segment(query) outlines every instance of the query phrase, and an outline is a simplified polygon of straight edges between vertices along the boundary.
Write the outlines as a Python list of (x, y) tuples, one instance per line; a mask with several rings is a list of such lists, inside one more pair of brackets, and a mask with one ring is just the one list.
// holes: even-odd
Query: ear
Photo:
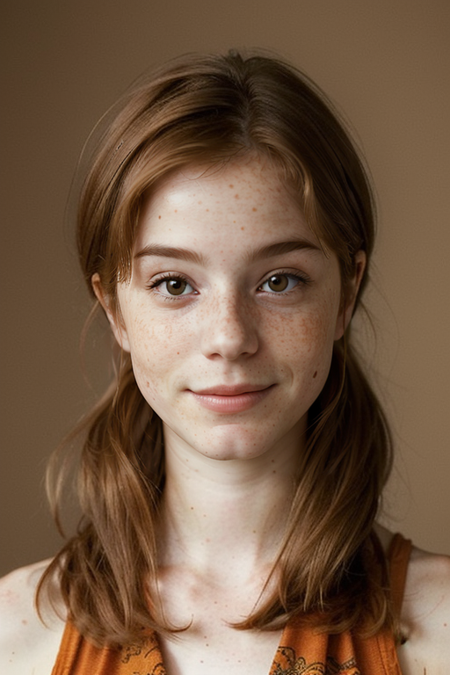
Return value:
[(91, 279), (92, 288), (98, 301), (104, 310), (110, 324), (113, 334), (119, 345), (124, 351), (130, 352), (130, 348), (126, 328), (118, 305), (114, 312), (111, 307), (110, 296), (106, 294), (102, 285), (99, 274), (95, 273)]
[(345, 299), (345, 304), (340, 313), (336, 325), (335, 340), (340, 339), (343, 335), (351, 320), (359, 290), (366, 266), (367, 259), (365, 251), (361, 250), (355, 254), (355, 273), (353, 278), (349, 283), (347, 296)]

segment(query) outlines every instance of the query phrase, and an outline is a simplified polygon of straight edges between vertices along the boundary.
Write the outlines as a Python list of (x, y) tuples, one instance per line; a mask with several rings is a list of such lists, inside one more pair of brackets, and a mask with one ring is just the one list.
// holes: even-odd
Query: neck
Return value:
[(298, 461), (299, 446), (252, 459), (221, 461), (198, 455), (186, 459), (186, 455), (166, 445), (166, 483), (162, 503), (160, 523), (160, 536), (163, 543), (161, 565), (189, 565), (209, 575), (235, 572), (241, 576), (253, 574), (256, 569), (261, 570), (273, 565), (284, 533), (284, 528), (295, 488), (296, 468)]

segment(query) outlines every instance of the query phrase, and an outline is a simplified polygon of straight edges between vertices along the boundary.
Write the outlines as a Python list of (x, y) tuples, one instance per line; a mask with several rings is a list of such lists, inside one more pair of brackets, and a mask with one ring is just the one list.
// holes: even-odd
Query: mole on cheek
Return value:
[(313, 379), (316, 378), (316, 377), (318, 373), (318, 371), (315, 371), (313, 375)]

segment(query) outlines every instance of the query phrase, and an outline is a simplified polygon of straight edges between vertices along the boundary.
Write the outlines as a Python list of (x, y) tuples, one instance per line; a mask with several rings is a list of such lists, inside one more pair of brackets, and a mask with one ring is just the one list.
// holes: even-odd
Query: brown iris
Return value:
[(180, 295), (186, 290), (187, 282), (182, 279), (173, 278), (173, 279), (166, 280), (166, 285), (168, 293), (172, 295)]
[(289, 281), (288, 277), (285, 275), (272, 275), (268, 280), (268, 284), (269, 288), (273, 291), (280, 292), (284, 291), (288, 287)]

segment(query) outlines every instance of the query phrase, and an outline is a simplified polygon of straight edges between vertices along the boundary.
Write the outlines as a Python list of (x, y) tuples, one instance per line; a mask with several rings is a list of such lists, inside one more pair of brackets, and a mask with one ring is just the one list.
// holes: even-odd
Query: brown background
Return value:
[[(2, 220), (1, 309), (2, 403), (0, 572), (52, 554), (60, 542), (48, 515), (42, 480), (46, 457), (94, 397), (83, 379), (78, 351), (79, 334), (89, 305), (77, 272), (72, 243), (72, 228), (65, 215), (66, 200), (80, 149), (96, 120), (147, 66), (184, 52), (258, 46), (278, 51), (312, 76), (331, 96), (350, 119), (372, 169), (380, 206), (380, 236), (375, 260), (374, 283), (368, 298), (377, 332), (376, 342), (363, 326), (359, 333), (394, 426), (398, 452), (397, 469), (384, 503), (389, 522), (425, 547), (450, 553), (449, 505), (450, 367), (449, 93), (448, 86), (450, 7), (448, 0), (229, 0), (223, 3), (212, 0), (80, 0), (76, 2), (17, 0), (2, 11), (2, 65), (7, 69), (1, 93), (6, 107), (1, 129), (3, 212)], [(97, 330), (97, 347), (88, 358), (96, 371), (102, 350), (101, 335)]]

